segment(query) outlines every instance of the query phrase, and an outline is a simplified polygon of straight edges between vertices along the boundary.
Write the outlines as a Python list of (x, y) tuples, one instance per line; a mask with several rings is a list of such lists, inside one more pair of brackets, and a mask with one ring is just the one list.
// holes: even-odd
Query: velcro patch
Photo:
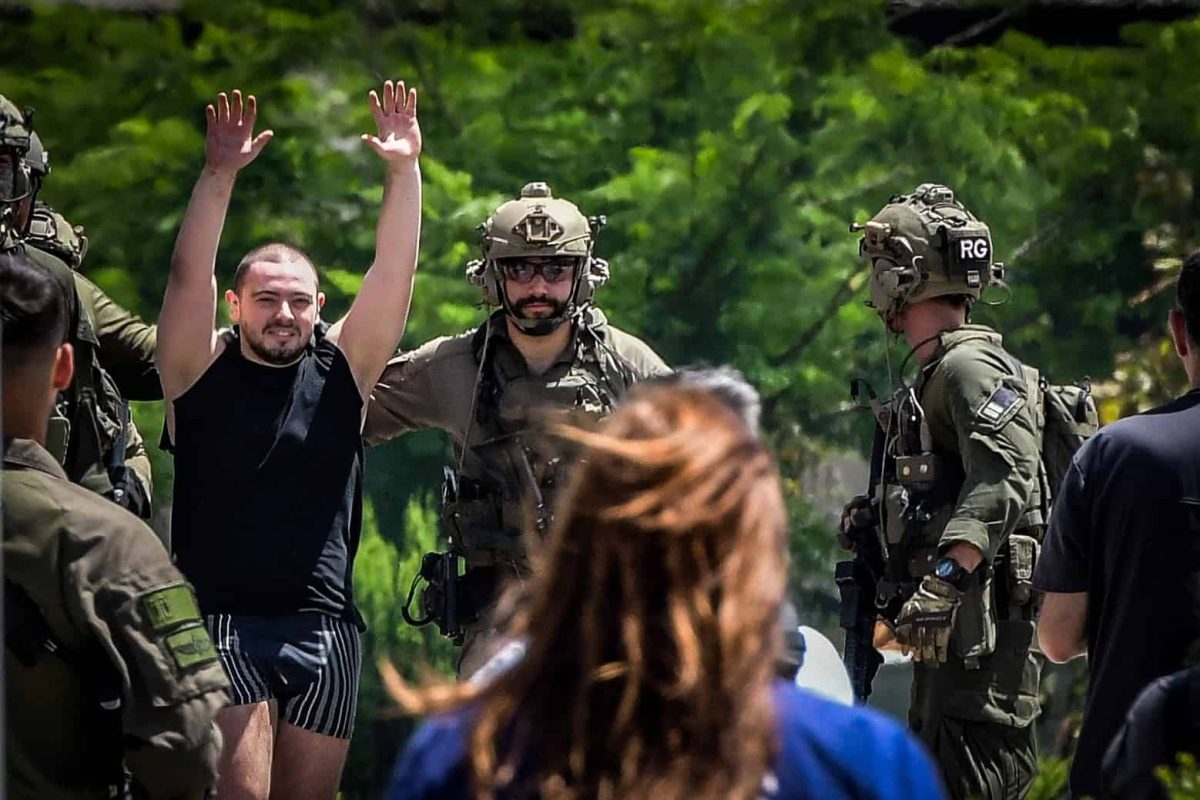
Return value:
[(976, 419), (985, 427), (995, 429), (1003, 425), (1017, 413), (1024, 403), (1024, 399), (1017, 391), (1007, 386), (1001, 385), (996, 388), (975, 413)]
[(179, 626), (184, 623), (200, 621), (200, 610), (192, 588), (187, 583), (177, 583), (153, 590), (143, 595), (139, 601), (143, 615), (149, 623), (152, 631), (156, 634)]
[(217, 661), (218, 655), (204, 626), (198, 623), (183, 628), (166, 636), (164, 640), (165, 645), (180, 669), (186, 669)]

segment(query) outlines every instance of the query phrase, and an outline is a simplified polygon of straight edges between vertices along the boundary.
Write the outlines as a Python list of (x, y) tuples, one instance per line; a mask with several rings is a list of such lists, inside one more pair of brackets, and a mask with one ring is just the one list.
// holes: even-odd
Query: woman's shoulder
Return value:
[(824, 699), (811, 692), (786, 682), (777, 682), (773, 689), (780, 749), (776, 772), (779, 789), (778, 798), (803, 797), (854, 798), (939, 798), (944, 794), (931, 760), (922, 747), (899, 723), (877, 711), (859, 706), (849, 707)]
[(387, 800), (405, 800), (466, 797), (469, 784), (466, 761), (467, 741), (470, 733), (469, 716), (465, 710), (431, 717), (419, 725), (408, 741), (394, 769), (387, 794)]

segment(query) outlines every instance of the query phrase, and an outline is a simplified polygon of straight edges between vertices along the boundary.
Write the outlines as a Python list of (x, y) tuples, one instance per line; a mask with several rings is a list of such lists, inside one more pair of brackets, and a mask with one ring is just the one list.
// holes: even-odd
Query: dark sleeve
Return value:
[(77, 290), (84, 306), (90, 310), (95, 334), (99, 342), (98, 359), (102, 367), (112, 375), (124, 398), (141, 401), (161, 400), (163, 396), (155, 359), (157, 326), (149, 325), (136, 315), (117, 304), (93, 283), (76, 272), (75, 281)]
[(151, 797), (198, 797), (215, 784), (222, 737), (214, 722), (218, 710), (226, 704), (228, 681), (202, 620), (192, 589), (173, 565), (151, 529), (115, 506), (103, 516), (95, 516), (71, 557), (69, 612), (98, 642), (111, 663), (115, 684), (119, 689), (126, 761), (135, 779)]
[(1089, 590), (1089, 566), (1091, 543), (1091, 511), (1088, 497), (1086, 469), (1081, 461), (1091, 449), (1086, 446), (1077, 453), (1064, 477), (1051, 513), (1050, 523), (1034, 573), (1033, 582), (1036, 588), (1042, 591), (1066, 594), (1084, 592)]
[(1160, 765), (1175, 766), (1175, 755), (1173, 751), (1170, 718), (1172, 709), (1187, 708), (1186, 673), (1177, 674), (1156, 680), (1141, 692), (1126, 716), (1125, 721), (1105, 752), (1102, 764), (1101, 785), (1101, 797), (1128, 800), (1157, 800), (1164, 796), (1153, 770)]

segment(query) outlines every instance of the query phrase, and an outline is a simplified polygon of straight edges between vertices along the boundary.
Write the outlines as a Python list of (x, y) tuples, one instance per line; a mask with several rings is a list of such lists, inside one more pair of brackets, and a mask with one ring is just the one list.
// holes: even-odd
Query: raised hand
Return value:
[(378, 131), (378, 136), (363, 134), (361, 138), (371, 146), (379, 156), (389, 162), (389, 167), (396, 166), (416, 159), (422, 149), (422, 138), (416, 115), (417, 93), (415, 89), (407, 89), (403, 80), (395, 83), (389, 80), (383, 84), (382, 102), (374, 89), (369, 94), (370, 105)]
[(216, 106), (210, 104), (206, 108), (207, 131), (205, 145), (206, 166), (215, 171), (236, 173), (254, 160), (272, 137), (274, 132), (267, 130), (254, 137), (253, 130), (257, 115), (256, 98), (252, 95), (248, 96), (244, 104), (241, 90), (234, 90), (231, 99), (223, 92), (219, 94)]

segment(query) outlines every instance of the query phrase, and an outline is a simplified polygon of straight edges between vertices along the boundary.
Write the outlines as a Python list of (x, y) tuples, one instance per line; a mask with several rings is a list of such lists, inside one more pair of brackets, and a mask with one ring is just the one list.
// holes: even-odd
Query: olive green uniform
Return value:
[(15, 799), (107, 798), (122, 779), (122, 760), (145, 795), (154, 798), (202, 798), (215, 781), (221, 739), (213, 719), (226, 700), (227, 681), (202, 622), (192, 592), (151, 530), (132, 514), (69, 482), (61, 466), (36, 442), (17, 439), (5, 443), (3, 474), (3, 516), (6, 608), (5, 663), (6, 676), (8, 797)]
[(1000, 336), (986, 326), (968, 325), (940, 334), (936, 350), (914, 388), (916, 405), (901, 394), (894, 402), (894, 455), (911, 456), (922, 451), (920, 417), (922, 410), (941, 475), (931, 484), (894, 474), (885, 494), (889, 548), (888, 579), (901, 595), (930, 573), (938, 558), (955, 542), (969, 542), (982, 552), (985, 560), (969, 581), (951, 633), (949, 660), (941, 665), (915, 664), (909, 723), (936, 756), (953, 798), (1023, 798), (1037, 773), (1033, 720), (1039, 715), (1038, 689), (1042, 657), (1036, 652), (1035, 607), (1027, 589), (1036, 545), (1042, 533), (1040, 452), (1035, 387), (1028, 387), (1021, 365), (1003, 350)]
[[(527, 568), (521, 537), (530, 509), (544, 526), (553, 508), (554, 493), (564, 480), (562, 455), (543, 433), (546, 411), (574, 411), (596, 418), (609, 414), (620, 395), (637, 381), (670, 371), (664, 362), (642, 341), (609, 325), (601, 311), (591, 306), (583, 312), (584, 323), (576, 326), (570, 345), (544, 374), (533, 373), (509, 337), (504, 310), (493, 313), (487, 325), (457, 336), (436, 339), (391, 361), (372, 392), (364, 432), (367, 445), (376, 445), (417, 429), (439, 428), (449, 433), (460, 468), (443, 510), (453, 551), (463, 555), (470, 568), (501, 567), (519, 574)], [(468, 654), (473, 638), (469, 629), (460, 670), (470, 673)]]

